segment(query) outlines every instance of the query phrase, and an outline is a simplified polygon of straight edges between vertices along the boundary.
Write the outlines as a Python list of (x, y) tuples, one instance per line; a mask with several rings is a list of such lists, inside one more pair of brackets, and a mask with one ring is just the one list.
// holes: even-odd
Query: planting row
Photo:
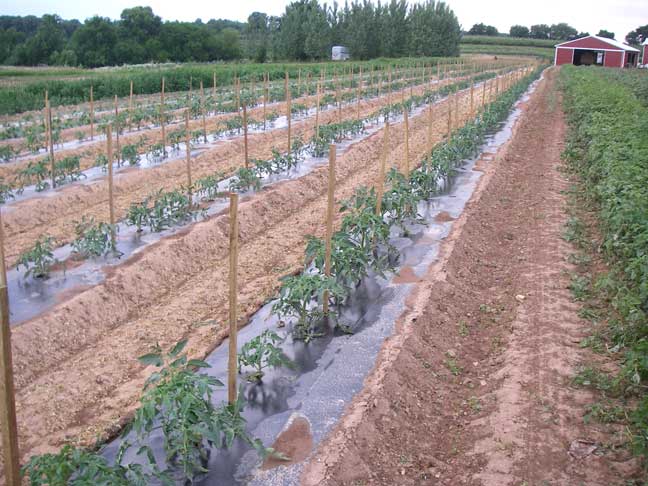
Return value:
[[(124, 441), (116, 464), (109, 464), (101, 455), (67, 446), (60, 453), (35, 456), (24, 468), (31, 484), (63, 484), (71, 480), (82, 483), (117, 484), (148, 484), (154, 480), (167, 484), (194, 479), (204, 472), (207, 459), (214, 449), (230, 448), (236, 439), (241, 439), (264, 455), (273, 453), (247, 434), (241, 412), (244, 405), (243, 394), (234, 403), (215, 406), (211, 400), (212, 389), (223, 384), (197, 371), (208, 366), (206, 362), (187, 359), (182, 353), (186, 341), (181, 341), (165, 354), (159, 347), (139, 360), (158, 369), (146, 383), (139, 408), (131, 425), (123, 433), (136, 440)], [(465, 158), (474, 155), (485, 135), (496, 127), (531, 80), (530, 75), (501, 96), (473, 121), (453, 133), (451, 139), (435, 148), (408, 177), (394, 170), (389, 172), (387, 189), (381, 194), (370, 188), (357, 188), (355, 194), (342, 204), (343, 215), (341, 230), (333, 235), (331, 276), (323, 274), (323, 241), (310, 237), (305, 257), (307, 271), (284, 280), (274, 311), (287, 321), (298, 339), (311, 340), (317, 337), (326, 323), (323, 300), (326, 290), (329, 300), (329, 317), (335, 321), (335, 314), (355, 290), (359, 281), (371, 271), (388, 272), (397, 256), (387, 237), (393, 226), (404, 229), (406, 223), (417, 220), (416, 204), (436, 194)], [(269, 367), (290, 365), (281, 352), (279, 338), (269, 331), (243, 346), (238, 358), (239, 368), (251, 382), (259, 383), (263, 378), (263, 370)], [(148, 438), (155, 429), (161, 429), (164, 439), (165, 460), (160, 463), (155, 458)], [(142, 460), (137, 464), (121, 464), (120, 460), (129, 449), (134, 449)]]
[[(467, 80), (435, 90), (429, 90), (421, 95), (413, 95), (400, 102), (382, 108), (362, 119), (323, 125), (306, 145), (298, 137), (293, 143), (291, 152), (283, 154), (278, 149), (273, 149), (273, 157), (268, 160), (252, 160), (249, 167), (240, 168), (233, 177), (225, 178), (222, 173), (213, 173), (197, 179), (190, 188), (184, 187), (169, 191), (160, 190), (146, 197), (140, 202), (132, 203), (126, 214), (125, 224), (136, 227), (138, 234), (146, 228), (152, 232), (159, 232), (176, 225), (185, 223), (206, 214), (206, 203), (214, 200), (226, 190), (240, 192), (260, 189), (262, 179), (272, 175), (291, 171), (303, 158), (306, 153), (318, 158), (325, 154), (329, 144), (362, 133), (366, 124), (379, 124), (382, 118), (387, 119), (435, 102), (441, 97), (468, 87)], [(72, 244), (75, 258), (97, 257), (116, 252), (115, 241), (111, 236), (117, 228), (91, 220), (78, 222), (75, 227), (76, 237)], [(35, 243), (33, 247), (19, 257), (19, 267), (24, 267), (27, 275), (43, 278), (48, 276), (50, 268), (59, 263), (53, 256), (54, 240), (50, 235), (43, 235)], [(485, 73), (479, 77), (487, 80), (492, 73)]]

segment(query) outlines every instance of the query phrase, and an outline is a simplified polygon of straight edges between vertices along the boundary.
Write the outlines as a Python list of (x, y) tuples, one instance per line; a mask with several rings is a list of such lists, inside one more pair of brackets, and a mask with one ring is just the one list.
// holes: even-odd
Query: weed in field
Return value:
[(591, 287), (591, 278), (586, 275), (579, 275), (574, 273), (571, 277), (569, 288), (572, 293), (574, 300), (579, 301), (585, 301), (590, 297), (591, 293), (590, 291)]
[(626, 417), (625, 410), (619, 406), (608, 402), (606, 403), (594, 403), (589, 405), (586, 409), (583, 419), (586, 424), (595, 421), (601, 423), (613, 423), (623, 421)]

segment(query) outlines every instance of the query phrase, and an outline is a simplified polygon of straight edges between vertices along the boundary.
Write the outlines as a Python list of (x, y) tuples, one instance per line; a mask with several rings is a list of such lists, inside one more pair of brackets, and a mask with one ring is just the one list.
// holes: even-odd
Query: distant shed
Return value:
[(599, 65), (607, 67), (616, 67), (620, 68), (637, 66), (640, 51), (628, 45), (615, 40), (593, 35), (565, 42), (556, 45), (554, 64), (557, 65), (569, 64), (580, 65)]

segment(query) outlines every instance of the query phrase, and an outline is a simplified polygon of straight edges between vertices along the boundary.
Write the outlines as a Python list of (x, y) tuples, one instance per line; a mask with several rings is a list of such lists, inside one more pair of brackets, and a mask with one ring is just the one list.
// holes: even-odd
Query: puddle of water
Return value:
[[(285, 353), (295, 364), (294, 368), (269, 369), (260, 385), (249, 384), (238, 378), (248, 404), (243, 413), (250, 434), (262, 440), (265, 446), (270, 447), (294, 420), (300, 420), (309, 434), (309, 443), (313, 449), (323, 440), (342, 415), (346, 406), (360, 390), (385, 339), (392, 334), (395, 323), (405, 308), (405, 302), (413, 287), (413, 283), (401, 282), (393, 276), (403, 269), (421, 278), (438, 256), (439, 246), (452, 229), (452, 220), (438, 221), (438, 215), (442, 213), (459, 218), (483, 173), (472, 169), (478, 157), (467, 161), (455, 175), (445, 192), (419, 205), (419, 213), (426, 224), (410, 224), (407, 228), (408, 238), (393, 230), (391, 242), (401, 253), (400, 264), (394, 273), (384, 278), (372, 275), (364, 279), (340, 311), (340, 322), (351, 327), (355, 334), (338, 334), (329, 330), (326, 335), (307, 344), (293, 340), (289, 328), (283, 327), (271, 311), (274, 301), (263, 306), (238, 333), (238, 349), (268, 328), (285, 338), (282, 347)], [(232, 449), (225, 451), (212, 450), (209, 459), (209, 472), (194, 482), (200, 485), (236, 485), (297, 484), (303, 464), (293, 464), (272, 469), (261, 467), (257, 453), (238, 442)], [(205, 359), (212, 367), (204, 371), (225, 383), (227, 378), (228, 341), (226, 340)], [(510, 131), (520, 114), (520, 110), (514, 110), (495, 133), (487, 138), (480, 151), (494, 153), (507, 139), (499, 134)], [(162, 435), (153, 435), (150, 444), (158, 460), (163, 461)], [(107, 445), (102, 453), (110, 461), (114, 461), (120, 443), (118, 439)], [(213, 401), (218, 404), (226, 401), (226, 389), (214, 392)], [(134, 449), (125, 456), (125, 462), (138, 462)]]

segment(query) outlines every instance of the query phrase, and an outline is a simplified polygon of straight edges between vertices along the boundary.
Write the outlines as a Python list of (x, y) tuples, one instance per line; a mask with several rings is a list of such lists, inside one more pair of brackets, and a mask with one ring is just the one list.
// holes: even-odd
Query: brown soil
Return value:
[[(189, 338), (188, 351), (192, 357), (203, 357), (226, 337), (228, 245), (228, 215), (221, 214), (195, 224), (172, 237), (166, 238), (112, 270), (104, 283), (72, 296), (46, 314), (15, 327), (12, 336), (21, 453), (23, 461), (33, 454), (54, 450), (67, 441), (87, 445), (114, 434), (136, 407), (144, 380), (151, 373), (137, 362), (136, 357), (147, 352), (152, 343), (169, 346), (185, 337)], [(241, 325), (269, 298), (275, 294), (281, 277), (299, 270), (303, 264), (304, 238), (307, 234), (323, 235), (327, 200), (327, 167), (320, 167), (304, 177), (266, 188), (240, 204), (239, 311)], [(371, 185), (376, 182), (383, 136), (381, 131), (354, 145), (338, 156), (336, 199), (348, 198), (359, 185)], [(410, 153), (413, 160), (420, 160), (429, 147), (443, 139), (447, 128), (446, 101), (433, 106), (433, 125), (429, 131), (427, 114), (411, 118), (410, 126)], [(389, 165), (401, 165), (404, 151), (404, 126), (397, 124), (390, 129)], [(469, 93), (461, 93), (461, 121), (469, 116)]]
[[(9, 265), (15, 265), (20, 254), (30, 248), (38, 237), (46, 233), (54, 237), (59, 244), (69, 243), (75, 236), (74, 226), (83, 216), (92, 217), (99, 221), (108, 219), (108, 188), (105, 181), (99, 180), (88, 185), (74, 185), (60, 189), (58, 194), (32, 198), (12, 205), (5, 210), (6, 257)], [(115, 176), (114, 195), (115, 212), (117, 220), (124, 218), (131, 204), (140, 201), (150, 194), (160, 189), (169, 190), (177, 188), (186, 183), (186, 161), (176, 160), (150, 169), (129, 171)], [(193, 180), (219, 172), (229, 176), (244, 165), (243, 139), (240, 137), (199, 154), (191, 160)], [(272, 149), (286, 144), (287, 129), (278, 129), (249, 136), (249, 158), (265, 159), (271, 157)], [(312, 117), (293, 124), (292, 131), (293, 141), (298, 135), (307, 141), (314, 133), (315, 121)], [(389, 96), (363, 101), (360, 107), (361, 116), (367, 116), (388, 103)], [(338, 110), (330, 110), (321, 114), (320, 124), (338, 120)], [(356, 118), (356, 106), (353, 104), (342, 109), (342, 119)], [(436, 119), (445, 114), (437, 107)], [(418, 87), (413, 92), (421, 92), (426, 87)], [(465, 91), (461, 96), (464, 103), (467, 95)], [(391, 100), (396, 100), (398, 95), (394, 93)]]
[(277, 438), (271, 447), (278, 453), (284, 456), (284, 460), (276, 456), (271, 456), (266, 459), (261, 467), (262, 470), (270, 469), (275, 467), (298, 463), (306, 459), (310, 453), (313, 447), (313, 440), (309, 421), (302, 417), (296, 417)]
[(470, 203), (443, 244), (439, 261), (431, 266), (425, 280), (417, 285), (391, 339), (387, 340), (363, 389), (348, 408), (346, 414), (308, 463), (301, 478), (304, 485), (480, 485), (484, 486), (559, 485), (620, 485), (637, 472), (637, 463), (620, 444), (624, 442), (622, 426), (583, 422), (584, 406), (597, 400), (596, 393), (570, 385), (578, 364), (591, 358), (592, 351), (578, 346), (588, 327), (577, 315), (577, 306), (570, 297), (568, 271), (573, 268), (565, 259), (572, 249), (560, 236), (566, 219), (564, 190), (568, 184), (560, 170), (565, 128), (555, 70), (549, 70), (515, 127), (513, 140), (503, 147), (488, 166)]

